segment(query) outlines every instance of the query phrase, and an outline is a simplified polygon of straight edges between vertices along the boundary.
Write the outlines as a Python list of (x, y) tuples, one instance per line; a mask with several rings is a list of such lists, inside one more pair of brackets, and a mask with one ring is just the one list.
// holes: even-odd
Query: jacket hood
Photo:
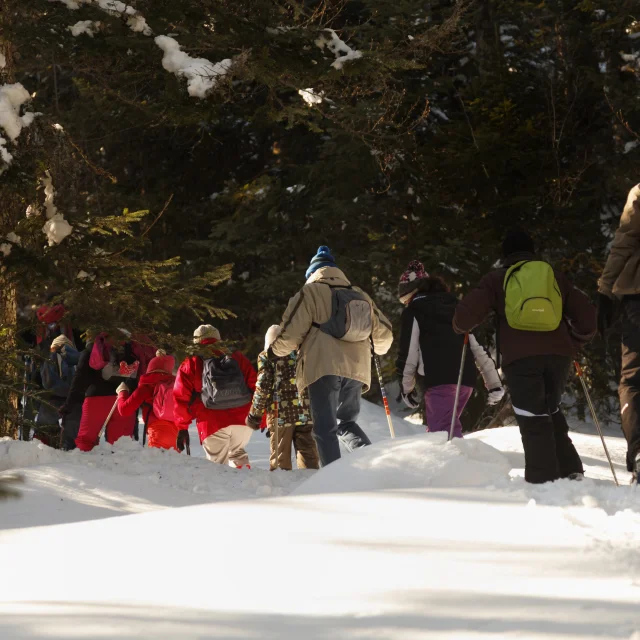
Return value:
[(350, 282), (342, 271), (336, 267), (321, 267), (310, 276), (306, 283), (306, 284), (319, 283), (334, 285), (350, 286)]
[(633, 206), (640, 207), (640, 184), (638, 184), (631, 189), (628, 195), (627, 201), (624, 208), (623, 217), (626, 212), (630, 216)]

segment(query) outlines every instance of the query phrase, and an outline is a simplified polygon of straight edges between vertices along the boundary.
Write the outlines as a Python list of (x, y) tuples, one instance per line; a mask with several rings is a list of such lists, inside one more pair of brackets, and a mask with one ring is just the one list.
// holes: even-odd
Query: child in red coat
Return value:
[[(176, 425), (173, 413), (173, 388), (175, 381), (173, 371), (175, 364), (174, 357), (166, 354), (163, 350), (158, 350), (155, 357), (150, 361), (147, 372), (141, 376), (136, 390), (131, 395), (125, 384), (118, 386), (118, 411), (123, 416), (133, 416), (139, 408), (143, 407), (143, 417), (147, 430), (149, 447), (183, 450), (185, 445), (189, 443), (188, 431), (183, 431)], [(154, 408), (163, 415), (156, 415)]]

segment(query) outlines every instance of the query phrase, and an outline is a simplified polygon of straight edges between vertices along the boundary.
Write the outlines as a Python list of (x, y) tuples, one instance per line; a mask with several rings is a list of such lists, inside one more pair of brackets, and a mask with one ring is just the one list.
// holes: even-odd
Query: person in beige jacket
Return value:
[[(371, 356), (372, 344), (376, 354), (383, 355), (389, 350), (393, 340), (391, 324), (379, 310), (369, 296), (352, 285), (337, 265), (329, 249), (322, 245), (312, 260), (306, 274), (307, 282), (289, 302), (281, 324), (281, 333), (270, 349), (276, 357), (283, 357), (298, 349), (297, 383), (300, 395), (308, 388), (316, 442), (318, 446), (321, 464), (324, 466), (340, 458), (340, 441), (349, 451), (372, 443), (357, 423), (362, 392), (369, 389), (371, 382)], [(318, 326), (328, 321), (332, 314), (333, 292), (337, 289), (351, 289), (359, 292), (370, 305), (371, 321), (371, 334), (369, 338), (356, 342), (349, 342), (329, 335)]]
[(627, 456), (627, 469), (633, 473), (633, 481), (637, 483), (640, 470), (640, 183), (630, 190), (608, 258), (599, 282), (598, 328), (604, 339), (613, 322), (614, 300), (619, 299), (622, 315), (622, 355), (621, 378), (618, 391), (620, 400), (622, 428), (628, 445)]

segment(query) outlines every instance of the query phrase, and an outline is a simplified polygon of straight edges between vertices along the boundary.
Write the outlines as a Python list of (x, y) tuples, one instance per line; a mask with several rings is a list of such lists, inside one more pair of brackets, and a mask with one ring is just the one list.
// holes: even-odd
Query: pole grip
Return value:
[(575, 359), (574, 364), (578, 377), (583, 377), (583, 371), (581, 367), (581, 366), (577, 360), (576, 361)]

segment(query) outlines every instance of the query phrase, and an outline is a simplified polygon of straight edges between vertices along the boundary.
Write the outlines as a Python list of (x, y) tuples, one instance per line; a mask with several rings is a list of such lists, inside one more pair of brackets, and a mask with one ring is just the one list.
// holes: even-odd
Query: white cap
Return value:
[(194, 343), (198, 344), (199, 343), (206, 339), (215, 339), (219, 341), (221, 340), (220, 332), (216, 328), (208, 324), (199, 326), (194, 332)]
[(280, 335), (282, 330), (279, 325), (273, 325), (266, 331), (264, 349), (266, 352), (270, 347)]

